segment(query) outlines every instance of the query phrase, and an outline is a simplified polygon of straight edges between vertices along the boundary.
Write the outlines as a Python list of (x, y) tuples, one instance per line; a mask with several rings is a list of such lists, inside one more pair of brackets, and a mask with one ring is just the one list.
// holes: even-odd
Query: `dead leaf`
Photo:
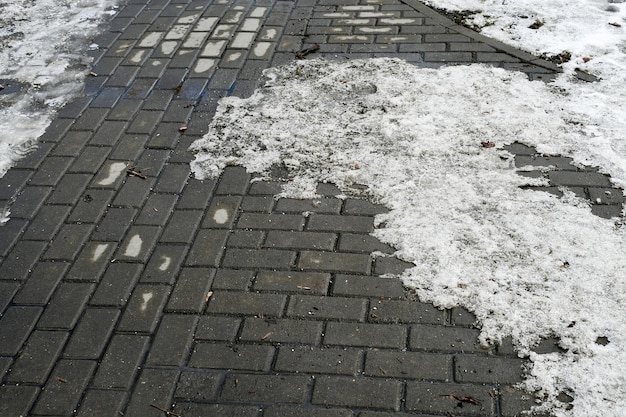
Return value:
[(273, 333), (274, 332), (269, 332), (265, 334), (261, 339), (261, 340), (265, 340), (270, 337)]
[(298, 284), (297, 289), (306, 290), (311, 290), (311, 287), (303, 286), (299, 285)]
[(609, 25), (616, 27), (621, 27), (622, 25), (616, 22), (610, 22)]
[(303, 59), (309, 54), (317, 51), (320, 49), (320, 45), (316, 43), (312, 46), (301, 50), (301, 51), (295, 53), (296, 58), (299, 59)]
[(495, 147), (495, 143), (490, 141), (484, 141), (480, 144), (485, 148), (491, 148)]
[(90, 76), (94, 77), (98, 76), (98, 74), (92, 71), (92, 72), (89, 73)]
[(588, 62), (593, 58), (590, 57), (584, 57), (582, 58), (583, 62), (587, 63)]
[(480, 405), (481, 403), (479, 400), (473, 397), (467, 396), (461, 396), (453, 394), (449, 394), (451, 395), (444, 395), (444, 397), (448, 397), (456, 400), (462, 403), (466, 403), (474, 405)]
[(213, 291), (208, 291), (205, 298), (205, 302), (208, 302), (210, 298), (213, 294)]
[(183, 132), (187, 130), (187, 126), (182, 126), (178, 128), (179, 132)]
[(62, 383), (67, 383), (68, 381), (64, 378), (57, 376), (56, 375), (56, 380)]

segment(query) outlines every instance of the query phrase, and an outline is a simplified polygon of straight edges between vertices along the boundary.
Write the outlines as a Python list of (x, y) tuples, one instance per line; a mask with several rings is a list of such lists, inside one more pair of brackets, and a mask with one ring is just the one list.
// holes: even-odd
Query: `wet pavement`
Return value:
[[(99, 45), (83, 96), (66, 106), (41, 138), (39, 148), (0, 179), (0, 207), (9, 206), (12, 219), (0, 229), (0, 416), (26, 416), (181, 416), (262, 417), (516, 416), (534, 404), (534, 398), (514, 386), (522, 381), (524, 363), (508, 342), (492, 347), (478, 346), (474, 317), (464, 309), (440, 310), (415, 298), (397, 279), (379, 276), (400, 273), (410, 265), (393, 257), (375, 257), (372, 252), (392, 254), (395, 250), (373, 238), (374, 216), (386, 210), (365, 200), (336, 198), (340, 191), (331, 184), (320, 184), (315, 200), (274, 199), (281, 183), (256, 180), (241, 167), (228, 167), (218, 180), (197, 180), (190, 174), (188, 146), (206, 132), (220, 97), (251, 95), (265, 68), (297, 60), (297, 53), (337, 60), (391, 56), (425, 67), (478, 62), (524, 72), (533, 80), (552, 80), (559, 71), (555, 65), (472, 32), (413, 0), (334, 0), (258, 1), (130, 0), (94, 42)], [(594, 202), (594, 213), (607, 218), (620, 213), (623, 196), (598, 169), (572, 166), (569, 158), (542, 154), (522, 144), (511, 145), (518, 166), (553, 166), (557, 169), (526, 174), (547, 176), (551, 185), (540, 190), (558, 193), (563, 185)], [(556, 349), (548, 340), (541, 349)]]

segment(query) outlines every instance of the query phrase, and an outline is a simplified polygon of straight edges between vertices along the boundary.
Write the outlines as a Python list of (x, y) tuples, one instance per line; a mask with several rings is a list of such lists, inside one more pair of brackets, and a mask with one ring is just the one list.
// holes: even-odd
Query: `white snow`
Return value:
[[(625, 131), (604, 130), (602, 115), (571, 111), (572, 97), (583, 88), (592, 91), (601, 87), (569, 83), (570, 90), (527, 80), (525, 75), (479, 65), (422, 70), (397, 59), (343, 62), (307, 61), (265, 71), (265, 85), (248, 99), (224, 98), (206, 136), (191, 147), (197, 154), (192, 166), (197, 177), (217, 176), (227, 164), (239, 164), (254, 172), (267, 173), (274, 163), (286, 167), (293, 178), (282, 191), (284, 196), (313, 197), (316, 181), (335, 182), (345, 194), (358, 194), (365, 184), (365, 195), (392, 210), (376, 219), (384, 225), (374, 235), (399, 249), (396, 255), (416, 265), (402, 276), (405, 283), (416, 290), (421, 299), (441, 307), (464, 306), (476, 314), (482, 327), (481, 340), (484, 344), (497, 343), (510, 335), (522, 355), (530, 355), (534, 365), (525, 384), (528, 389), (549, 396), (545, 404), (558, 416), (606, 416), (621, 413), (626, 390), (626, 324), (626, 284), (615, 279), (626, 275), (626, 240), (620, 224), (593, 216), (587, 203), (566, 192), (566, 198), (518, 188), (529, 181), (516, 173), (509, 153), (481, 146), (481, 142), (492, 141), (500, 147), (516, 140), (548, 151), (574, 155), (578, 162), (604, 163), (603, 168), (624, 182), (624, 158), (610, 147), (597, 150), (598, 136), (612, 146), (620, 145)], [(566, 354), (534, 355), (530, 349), (544, 337), (559, 337)], [(567, 412), (555, 398), (561, 391), (574, 394), (574, 408)], [(607, 347), (595, 343), (600, 336), (609, 338)]]
[(36, 145), (36, 139), (45, 131), (56, 111), (75, 96), (81, 92), (90, 58), (84, 54), (88, 48), (97, 49), (98, 45), (90, 44), (90, 40), (107, 17), (111, 15), (118, 0), (14, 0), (9, 2), (0, 2), (0, 84), (11, 86), (22, 85), (19, 91), (0, 95), (0, 178), (18, 160)]

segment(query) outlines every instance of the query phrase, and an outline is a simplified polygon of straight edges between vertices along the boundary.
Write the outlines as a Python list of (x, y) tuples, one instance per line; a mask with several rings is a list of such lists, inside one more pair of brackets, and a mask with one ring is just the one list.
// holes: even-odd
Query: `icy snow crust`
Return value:
[[(524, 75), (478, 65), (438, 69), (420, 69), (395, 59), (343, 62), (308, 61), (268, 70), (264, 86), (248, 99), (224, 98), (206, 136), (191, 146), (197, 154), (191, 168), (197, 177), (215, 177), (227, 164), (239, 164), (256, 173), (267, 174), (272, 165), (285, 165), (293, 178), (282, 195), (311, 198), (316, 181), (332, 181), (349, 195), (366, 186), (362, 193), (392, 210), (375, 220), (385, 226), (375, 231), (377, 238), (398, 248), (397, 256), (416, 265), (401, 276), (407, 286), (414, 288), (421, 299), (442, 307), (463, 306), (475, 313), (482, 328), (481, 343), (492, 344), (510, 335), (522, 355), (530, 355), (534, 366), (529, 371), (526, 389), (548, 395), (547, 407), (558, 416), (621, 416), (626, 396), (626, 283), (626, 240), (620, 224), (593, 216), (587, 204), (568, 193), (562, 200), (550, 194), (520, 189), (529, 180), (516, 174), (510, 154), (495, 148), (484, 148), (480, 142), (492, 141), (501, 146), (516, 141), (557, 152), (583, 155), (610, 163), (611, 172), (625, 178), (621, 165), (608, 162), (619, 158), (614, 152), (596, 148), (596, 138), (579, 125), (582, 121), (568, 110), (568, 97), (560, 90), (538, 82), (529, 82)], [(543, 337), (557, 336), (566, 352), (537, 355), (530, 350)], [(561, 391), (574, 395), (574, 408), (567, 412), (555, 398)], [(596, 343), (597, 337), (607, 337), (610, 342), (606, 347)], [(617, 143), (616, 137), (602, 138), (607, 143)]]
[(35, 141), (45, 130), (57, 110), (81, 92), (90, 59), (84, 54), (88, 47), (88, 39), (95, 34), (97, 29), (118, 2), (117, 0), (13, 0), (8, 2), (0, 2), (0, 78), (3, 84), (14, 84), (18, 82), (27, 86), (22, 91), (9, 94), (0, 94), (0, 177), (19, 159), (36, 145)]

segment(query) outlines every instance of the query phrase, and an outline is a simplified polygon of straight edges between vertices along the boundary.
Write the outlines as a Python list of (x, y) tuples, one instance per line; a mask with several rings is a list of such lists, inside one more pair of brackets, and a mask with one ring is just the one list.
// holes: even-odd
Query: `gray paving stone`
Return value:
[(28, 223), (27, 220), (21, 219), (14, 219), (3, 226), (3, 232), (0, 238), (0, 255), (6, 256), (22, 234), (23, 230), (27, 227)]
[(238, 215), (239, 207), (243, 198), (236, 196), (218, 196), (211, 199), (205, 219), (202, 225), (203, 228), (231, 228)]
[(403, 385), (400, 381), (384, 379), (356, 378), (328, 376), (321, 376), (316, 379), (311, 403), (320, 405), (364, 408), (385, 409), (399, 411)]
[(389, 377), (405, 379), (415, 379), (448, 382), (452, 382), (452, 356), (446, 355), (404, 351), (370, 350), (366, 354), (364, 374), (375, 377)]
[(258, 230), (231, 230), (228, 239), (227, 246), (230, 247), (247, 248), (256, 249), (260, 249), (265, 238), (265, 232)]
[(211, 401), (216, 398), (221, 381), (221, 375), (217, 373), (182, 372), (177, 385), (175, 394), (175, 398), (193, 401)]
[(125, 132), (135, 134), (146, 134), (148, 135), (154, 132), (155, 127), (159, 122), (163, 116), (163, 112), (146, 110), (142, 110), (137, 113), (134, 120)]
[(200, 223), (204, 213), (201, 211), (180, 210), (174, 212), (171, 217), (165, 230), (160, 238), (160, 242), (171, 243), (181, 243), (190, 244)]
[(71, 209), (69, 206), (60, 206), (46, 205), (41, 208), (24, 233), (23, 238), (30, 240), (43, 240), (48, 241), (52, 239), (61, 226)]
[(118, 143), (118, 142), (123, 136), (128, 125), (127, 121), (109, 120), (105, 120), (95, 134), (90, 135), (89, 145), (112, 147)]
[(189, 166), (182, 164), (173, 164), (165, 167), (162, 172), (160, 177), (154, 189), (154, 192), (170, 193), (179, 194), (184, 187), (190, 175)]
[(69, 264), (62, 262), (38, 262), (35, 266), (26, 282), (14, 298), (13, 302), (17, 304), (34, 304), (43, 305), (47, 304), (56, 287), (67, 271)]
[(161, 408), (169, 409), (179, 374), (177, 370), (154, 369), (144, 368), (141, 373), (139, 380), (130, 396), (130, 401), (124, 413), (125, 416), (132, 417), (161, 417), (164, 413), (151, 405), (156, 405)]
[(243, 167), (236, 167), (226, 167), (223, 172), (219, 180), (216, 190), (216, 194), (223, 195), (238, 195), (245, 194), (249, 184), (250, 176)]
[(221, 404), (208, 404), (188, 402), (178, 402), (175, 407), (175, 412), (185, 416), (186, 417), (204, 417), (209, 416), (232, 417), (259, 417), (259, 410), (258, 406), (227, 405)]
[(44, 384), (56, 361), (60, 354), (64, 344), (68, 337), (68, 332), (42, 331), (36, 330), (31, 335), (18, 356), (14, 363), (7, 379), (8, 382), (22, 384), (26, 383), (39, 384)]
[(326, 345), (337, 345), (349, 347), (371, 347), (404, 349), (407, 343), (406, 340), (407, 330), (404, 326), (398, 325), (386, 325), (380, 324), (358, 323), (328, 322), (323, 342)]
[(303, 251), (300, 256), (298, 263), (298, 267), (305, 270), (326, 271), (365, 274), (370, 274), (372, 261), (370, 256), (366, 254), (339, 253), (324, 251)]
[(15, 356), (22, 346), (35, 326), (37, 320), (43, 311), (41, 307), (27, 306), (16, 306), (15, 305), (7, 308), (4, 314), (0, 319), (0, 355)]
[(344, 233), (340, 233), (338, 248), (340, 251), (369, 253), (376, 252), (380, 252), (388, 254), (391, 254), (395, 252), (394, 248), (381, 242), (373, 236), (364, 234)]
[[(133, 176), (129, 176), (124, 184), (121, 188), (113, 201), (113, 205), (127, 207), (141, 207), (151, 192), (154, 186), (155, 180), (154, 178), (147, 178), (145, 179)], [(143, 168), (140, 170), (143, 176)]]
[(259, 271), (254, 282), (254, 289), (262, 291), (274, 291), (325, 295), (328, 291), (331, 275), (327, 273), (305, 272), (292, 271), (288, 272), (284, 271)]
[(301, 373), (326, 374), (349, 375), (357, 375), (359, 370), (362, 358), (361, 350), (349, 349), (322, 348), (313, 346), (296, 346), (292, 347), (282, 346), (279, 349), (276, 361), (274, 367), (274, 371), (279, 371)]
[(125, 305), (129, 298), (133, 288), (139, 277), (140, 273), (143, 268), (141, 264), (117, 263), (112, 263), (108, 266), (105, 274), (101, 280), (90, 302), (94, 306), (114, 306), (121, 307)]
[(130, 208), (109, 208), (98, 225), (92, 237), (92, 239), (100, 241), (113, 241), (117, 242), (121, 241), (136, 214), (137, 210)]
[(264, 375), (244, 374), (234, 375), (229, 373), (226, 377), (220, 399), (227, 402), (240, 401), (244, 398), (246, 403), (303, 403), (304, 399), (308, 396), (309, 377), (297, 375)]
[(411, 323), (434, 324), (444, 324), (446, 319), (446, 312), (436, 308), (433, 305), (410, 300), (390, 300), (386, 299), (382, 300), (371, 301), (368, 320), (372, 322), (387, 323)]
[(107, 343), (115, 325), (119, 317), (119, 310), (114, 308), (87, 308), (82, 316), (63, 352), (63, 356), (67, 358), (96, 359), (100, 357)]
[(286, 301), (286, 296), (277, 294), (250, 293), (238, 292), (215, 291), (209, 301), (207, 312), (211, 313), (232, 314), (238, 314), (267, 317), (277, 317), (281, 315)]
[(213, 190), (215, 186), (215, 181), (209, 180), (198, 180), (194, 178), (190, 178), (178, 202), (177, 208), (182, 209), (203, 209), (207, 206)]
[(43, 256), (42, 259), (49, 260), (60, 260), (71, 261), (75, 259), (89, 237), (95, 226), (88, 224), (64, 224), (54, 239), (52, 240), (48, 249)]
[(168, 297), (171, 290), (169, 286), (140, 284), (135, 287), (124, 313), (117, 327), (118, 331), (151, 333), (155, 330)]
[(277, 416), (286, 417), (353, 417), (352, 411), (345, 409), (318, 407), (309, 407), (305, 408), (281, 406), (271, 406), (264, 409), (263, 417), (279, 417)]
[(162, 318), (150, 349), (146, 362), (147, 365), (170, 366), (182, 366), (188, 356), (198, 318), (199, 317), (193, 315), (171, 314), (165, 314)]
[(256, 371), (268, 371), (274, 354), (274, 348), (267, 345), (236, 345), (220, 343), (213, 343), (199, 342), (194, 347), (188, 367), (197, 368), (226, 369)]
[(175, 286), (168, 302), (166, 310), (176, 312), (194, 312), (198, 313), (202, 312), (206, 304), (209, 291), (215, 274), (215, 270), (211, 268), (183, 268), (177, 278)]
[(302, 230), (305, 223), (305, 217), (301, 215), (294, 215), (274, 213), (265, 214), (259, 213), (242, 213), (237, 223), (237, 228), (256, 229), (279, 230)]
[(21, 281), (26, 279), (46, 246), (46, 242), (19, 241), (9, 253), (6, 259), (0, 265), (0, 280)]
[(11, 301), (14, 294), (16, 293), (20, 286), (21, 285), (17, 282), (0, 281), (0, 314), (2, 314), (7, 307)]
[(120, 416), (127, 399), (128, 394), (121, 391), (106, 390), (88, 389), (82, 401), (76, 417), (88, 417), (92, 416), (107, 417), (115, 417)]
[(479, 329), (472, 329), (456, 327), (440, 326), (433, 327), (428, 325), (422, 325), (419, 324), (411, 326), (410, 348), (414, 350), (437, 351), (455, 352), (462, 353), (487, 352), (478, 344)]
[(104, 146), (86, 146), (75, 160), (67, 172), (78, 173), (87, 173), (95, 175), (105, 161), (107, 157), (111, 152), (111, 148)]
[(309, 221), (307, 226), (307, 230), (315, 231), (356, 232), (371, 233), (373, 230), (373, 218), (369, 217), (342, 215), (344, 216), (334, 215), (315, 214), (315, 215), (310, 216)]
[(195, 340), (230, 341), (234, 341), (241, 323), (241, 319), (233, 317), (209, 316), (205, 315), (200, 317), (194, 336)]
[(412, 263), (406, 262), (394, 257), (379, 257), (381, 256), (375, 258), (374, 267), (374, 274), (379, 275), (385, 275), (387, 274), (398, 275), (402, 274), (405, 270), (414, 266)]
[(214, 267), (218, 266), (223, 253), (228, 236), (228, 230), (212, 229), (204, 229), (199, 231), (194, 241), (190, 252), (186, 261), (186, 265), (193, 266), (210, 266)]
[(73, 328), (77, 322), (83, 309), (92, 293), (95, 287), (93, 284), (85, 283), (79, 283), (61, 282), (58, 287), (37, 325), (41, 329), (62, 329), (69, 330)]
[(611, 187), (611, 182), (607, 176), (597, 172), (571, 171), (550, 171), (548, 174), (551, 184), (569, 186), (607, 187)]
[(131, 385), (142, 361), (144, 354), (148, 348), (149, 336), (116, 334), (112, 338), (100, 363), (96, 374), (92, 383), (93, 386), (106, 389), (116, 388), (123, 389), (128, 389)]
[[(260, 212), (267, 213), (271, 212), (274, 205), (274, 201), (273, 197), (267, 196), (245, 196), (242, 201), (241, 206), (241, 210), (247, 212)], [(253, 186), (257, 184), (256, 182)]]
[(132, 226), (127, 235), (127, 236), (121, 244), (116, 254), (116, 259), (118, 260), (125, 261), (146, 262), (152, 251), (161, 232), (161, 228), (157, 226)]
[(86, 189), (81, 198), (74, 207), (67, 220), (68, 222), (81, 223), (96, 223), (101, 219), (108, 207), (114, 195), (114, 191), (111, 190)]
[(217, 271), (211, 288), (219, 290), (231, 290), (246, 291), (250, 288), (254, 275), (254, 271), (233, 269), (229, 269), (219, 268)]
[(323, 323), (303, 320), (277, 319), (268, 320), (260, 318), (252, 318), (245, 318), (240, 337), (242, 341), (261, 343), (282, 343), (317, 344), (321, 338)]
[(295, 259), (295, 252), (286, 250), (262, 249), (257, 250), (253, 249), (246, 249), (228, 248), (225, 252), (222, 265), (227, 268), (265, 268), (274, 269), (289, 268), (293, 263)]
[(144, 206), (134, 223), (135, 224), (140, 224), (153, 225), (157, 226), (166, 224), (167, 220), (171, 214), (177, 201), (177, 196), (170, 194), (155, 193), (148, 196)]
[[(495, 408), (493, 394), (491, 386), (485, 386), (469, 384), (454, 384), (423, 382), (408, 382), (406, 390), (406, 401), (405, 406), (407, 411), (432, 414), (446, 414), (474, 416), (495, 416)], [(470, 397), (475, 399), (477, 404), (458, 401), (455, 397)]]
[(287, 315), (291, 317), (318, 319), (325, 319), (346, 320), (363, 321), (367, 308), (367, 300), (363, 299), (336, 297), (323, 297), (310, 295), (294, 295), (289, 298), (289, 303), (287, 311)]
[(379, 298), (403, 298), (407, 295), (401, 281), (396, 278), (388, 278), (361, 276), (346, 275), (337, 275), (334, 282), (332, 291), (333, 295), (356, 296), (366, 296)]
[(303, 249), (332, 250), (337, 239), (337, 235), (333, 233), (283, 231), (269, 230), (265, 243), (265, 246), (273, 248), (279, 248), (290, 249), (288, 248)]
[(10, 218), (23, 218), (28, 219), (32, 218), (41, 207), (54, 188), (51, 187), (27, 186), (17, 195), (15, 201), (10, 206)]
[(75, 410), (96, 366), (96, 361), (80, 360), (60, 360), (55, 367), (44, 389), (38, 399), (33, 410), (33, 414), (40, 415), (70, 415)]
[(75, 121), (70, 130), (77, 131), (85, 131), (94, 132), (101, 125), (108, 113), (110, 109), (94, 108), (86, 108), (82, 113), (79, 118)]
[(175, 280), (181, 265), (187, 252), (187, 247), (182, 246), (158, 245), (147, 264), (140, 280), (143, 283), (154, 283), (173, 284)]
[(0, 388), (0, 414), (4, 416), (22, 416), (27, 415), (28, 411), (31, 407), (41, 389), (41, 387), (21, 385), (13, 385), (3, 384)]
[(523, 381), (522, 370), (525, 361), (517, 358), (502, 358), (486, 356), (470, 355), (457, 355), (454, 360), (454, 365), (455, 369), (454, 374), (455, 380), (462, 383), (489, 383), (508, 384), (512, 385)]

